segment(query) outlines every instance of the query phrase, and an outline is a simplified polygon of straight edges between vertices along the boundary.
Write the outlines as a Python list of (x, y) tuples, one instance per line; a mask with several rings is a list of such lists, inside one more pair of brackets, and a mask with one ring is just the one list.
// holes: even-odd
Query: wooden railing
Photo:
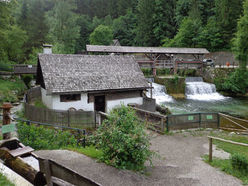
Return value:
[(248, 147), (248, 144), (236, 142), (233, 141), (220, 138), (211, 136), (208, 136), (209, 140), (209, 162), (212, 162), (213, 150), (212, 145), (213, 147), (212, 143), (213, 145), (213, 139), (216, 140), (228, 143), (235, 145), (243, 146), (244, 147)]
[(75, 185), (94, 186), (100, 186), (102, 185), (98, 183), (89, 178), (74, 171), (52, 160), (45, 159), (38, 157), (40, 169), (41, 172), (45, 174), (46, 181), (48, 186), (57, 185), (71, 185), (71, 184)]

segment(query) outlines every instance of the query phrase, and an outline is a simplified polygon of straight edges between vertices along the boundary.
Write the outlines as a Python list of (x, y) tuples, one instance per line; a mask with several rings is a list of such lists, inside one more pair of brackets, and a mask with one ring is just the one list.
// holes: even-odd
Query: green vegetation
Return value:
[(145, 127), (143, 122), (142, 124), (135, 114), (134, 110), (128, 107), (122, 106), (113, 110), (110, 115), (103, 123), (99, 128), (96, 133), (95, 139), (97, 147), (102, 150), (103, 154), (101, 160), (108, 164), (112, 165), (118, 168), (135, 170), (139, 171), (144, 169), (145, 166), (144, 163), (149, 160), (151, 164), (151, 159), (153, 152), (149, 150), (150, 145), (148, 136), (145, 132)]
[[(85, 0), (63, 0), (59, 1), (53, 0), (21, 0), (17, 1), (0, 1), (0, 41), (0, 69), (9, 70), (6, 64), (21, 63), (34, 63), (36, 60), (35, 56), (42, 46), (43, 43), (50, 43), (54, 45), (53, 53), (78, 53), (85, 49), (85, 45), (90, 43), (95, 44), (109, 44), (111, 39), (115, 38), (119, 39), (121, 45), (136, 46), (160, 46), (183, 47), (205, 47), (211, 51), (230, 50), (233, 45), (239, 60), (244, 61), (244, 57), (247, 52), (247, 38), (246, 34), (247, 26), (247, 0), (169, 0), (117, 0), (113, 1)], [(99, 34), (95, 33), (100, 30)]]
[(18, 101), (18, 96), (22, 95), (26, 89), (26, 87), (22, 80), (21, 80), (17, 78), (13, 78), (9, 79), (5, 79), (7, 80), (1, 79), (0, 80), (0, 103), (7, 102), (14, 102)]
[[(216, 144), (218, 148), (220, 148), (227, 152), (231, 154), (231, 159), (224, 160), (222, 159), (214, 158), (210, 165), (220, 168), (223, 171), (236, 177), (240, 179), (245, 183), (243, 184), (248, 184), (248, 148), (237, 145), (234, 145), (229, 143), (223, 142), (217, 140), (213, 140), (214, 144)], [(228, 135), (228, 133), (219, 133), (221, 134), (212, 133), (213, 136), (216, 136), (225, 139), (234, 141), (248, 144), (248, 138), (247, 136), (233, 135)], [(208, 156), (205, 156), (205, 161), (208, 162)]]
[(100, 25), (91, 33), (93, 34), (90, 34), (90, 39), (89, 37), (90, 43), (90, 44), (97, 45), (110, 45), (112, 43), (113, 37), (112, 31), (108, 26)]
[(6, 177), (1, 174), (0, 175), (0, 185), (5, 186), (14, 186), (14, 184), (9, 181)]
[(38, 127), (33, 125), (28, 125), (24, 123), (20, 122), (19, 122), (18, 126), (17, 124), (19, 138), (21, 142), (25, 145), (30, 146), (35, 149), (37, 150), (42, 149), (58, 149), (63, 148), (69, 146), (73, 146), (73, 147), (77, 145), (77, 140), (70, 132), (46, 128), (42, 126)]
[(94, 146), (90, 145), (92, 146), (88, 146), (84, 148), (82, 147), (66, 147), (66, 149), (76, 152), (83, 154), (92, 158), (99, 159), (103, 156), (103, 152), (101, 150), (97, 149)]
[(41, 99), (36, 99), (34, 103), (34, 107), (35, 106), (39, 108), (47, 108), (47, 106), (43, 103)]

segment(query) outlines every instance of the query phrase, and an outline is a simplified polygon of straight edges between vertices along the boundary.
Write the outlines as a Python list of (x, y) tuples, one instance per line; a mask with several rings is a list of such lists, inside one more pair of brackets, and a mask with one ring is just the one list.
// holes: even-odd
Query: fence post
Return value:
[(199, 113), (199, 128), (201, 128), (201, 113)]
[(161, 118), (161, 129), (163, 133), (164, 131), (164, 125), (163, 118)]
[(168, 133), (169, 131), (169, 116), (167, 116), (166, 119), (166, 129)]
[(70, 111), (69, 109), (67, 113), (68, 115), (68, 127), (70, 127)]
[(212, 162), (212, 140), (214, 139), (210, 138), (209, 139), (209, 162)]
[(220, 126), (220, 115), (221, 114), (217, 113), (217, 127), (219, 130)]
[[(3, 116), (2, 123), (3, 125), (7, 125), (10, 124), (11, 119), (10, 114), (10, 110), (12, 107), (11, 103), (4, 103), (2, 107), (1, 107), (3, 110)], [(3, 139), (10, 139), (11, 137), (11, 133), (9, 132), (4, 134), (3, 135)]]

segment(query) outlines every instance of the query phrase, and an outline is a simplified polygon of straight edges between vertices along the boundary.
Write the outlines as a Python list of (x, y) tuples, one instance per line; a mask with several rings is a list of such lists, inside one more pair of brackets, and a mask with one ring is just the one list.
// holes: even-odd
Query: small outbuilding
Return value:
[(149, 86), (138, 64), (132, 56), (104, 55), (75, 55), (53, 54), (38, 54), (37, 77), (37, 84), (41, 85), (42, 99), (43, 103), (49, 108), (53, 109), (66, 110), (71, 108), (80, 109), (86, 111), (99, 111), (108, 112), (119, 104), (136, 104), (143, 105), (143, 91), (149, 88)]

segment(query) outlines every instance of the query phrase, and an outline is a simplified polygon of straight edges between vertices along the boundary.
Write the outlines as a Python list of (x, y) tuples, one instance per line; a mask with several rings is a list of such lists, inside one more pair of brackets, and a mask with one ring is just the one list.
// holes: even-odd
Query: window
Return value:
[(60, 102), (69, 102), (81, 100), (81, 94), (68, 94), (64, 95), (60, 95)]

